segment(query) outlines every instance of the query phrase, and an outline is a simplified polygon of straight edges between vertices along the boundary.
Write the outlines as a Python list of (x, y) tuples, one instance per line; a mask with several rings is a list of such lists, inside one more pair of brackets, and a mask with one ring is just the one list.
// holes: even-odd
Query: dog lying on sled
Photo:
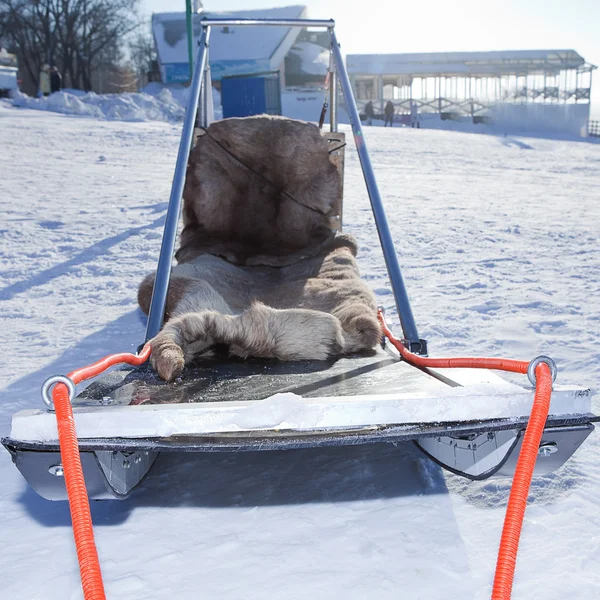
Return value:
[[(341, 194), (340, 175), (328, 155), (328, 144), (314, 124), (274, 117), (229, 118), (212, 124), (197, 141), (191, 153), (184, 188), (183, 229), (168, 292), (165, 326), (152, 341), (151, 363), (161, 377), (168, 381), (177, 377), (188, 362), (217, 344), (228, 346), (230, 354), (240, 357), (260, 357), (290, 360), (320, 359), (372, 349), (382, 337), (373, 293), (360, 278), (356, 260), (356, 242), (347, 234), (335, 235), (328, 224)], [(142, 310), (148, 314), (155, 275), (148, 275), (139, 286), (138, 300)]]

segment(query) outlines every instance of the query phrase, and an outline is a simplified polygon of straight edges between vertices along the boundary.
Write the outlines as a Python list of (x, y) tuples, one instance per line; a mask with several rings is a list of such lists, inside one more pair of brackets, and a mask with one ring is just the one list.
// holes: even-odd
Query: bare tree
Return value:
[(156, 46), (151, 31), (149, 23), (146, 23), (140, 30), (130, 43), (129, 48), (130, 59), (132, 67), (137, 74), (138, 78), (142, 85), (149, 81), (155, 68), (157, 57)]
[(36, 91), (41, 66), (45, 63), (57, 65), (70, 86), (87, 90), (92, 88), (92, 74), (107, 64), (116, 65), (122, 60), (127, 38), (139, 25), (137, 14), (139, 0), (0, 0), (0, 38), (18, 54), (21, 67)]

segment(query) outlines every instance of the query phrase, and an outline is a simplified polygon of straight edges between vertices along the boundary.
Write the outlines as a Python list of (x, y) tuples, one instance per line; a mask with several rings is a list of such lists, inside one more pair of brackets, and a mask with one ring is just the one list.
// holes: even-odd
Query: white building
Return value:
[(586, 133), (589, 116), (592, 73), (596, 66), (587, 63), (575, 50), (528, 50), (520, 51), (465, 52), (375, 55), (348, 55), (346, 63), (358, 102), (363, 105), (370, 99), (380, 110), (389, 99), (393, 102), (398, 113), (410, 113), (411, 104), (416, 104), (420, 113), (437, 113), (443, 118), (469, 117), (475, 121), (488, 119), (522, 128), (552, 130), (579, 135)]
[[(328, 50), (320, 44), (323, 38), (316, 37), (299, 28), (271, 27), (222, 27), (212, 29), (211, 33), (209, 57), (212, 81), (218, 83), (223, 76), (249, 74), (279, 71), (283, 87), (288, 83), (316, 84), (323, 81), (328, 66)], [(162, 82), (168, 84), (188, 82), (190, 77), (185, 12), (153, 14), (152, 25)], [(296, 19), (307, 18), (307, 8), (301, 5), (267, 9), (230, 12), (200, 12), (193, 15), (194, 50), (201, 33), (200, 21), (203, 17), (214, 18), (257, 18)]]

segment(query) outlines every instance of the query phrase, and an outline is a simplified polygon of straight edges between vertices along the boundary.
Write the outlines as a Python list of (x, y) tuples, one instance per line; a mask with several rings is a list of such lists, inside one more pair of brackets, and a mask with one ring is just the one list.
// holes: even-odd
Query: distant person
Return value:
[(393, 103), (389, 100), (386, 105), (384, 110), (385, 120), (384, 127), (388, 125), (388, 121), (391, 127), (393, 127), (393, 122), (395, 109)]
[(371, 100), (365, 106), (364, 110), (366, 119), (368, 125), (372, 125), (372, 121), (374, 117), (374, 108)]
[(39, 79), (39, 90), (41, 96), (48, 96), (51, 92), (50, 74), (49, 72), (50, 68), (49, 65), (45, 64), (40, 72)]
[(419, 120), (418, 109), (417, 103), (411, 101), (410, 109), (411, 113), (410, 115), (411, 127), (415, 127), (420, 128), (420, 124)]
[(50, 72), (50, 81), (51, 93), (59, 92), (62, 88), (62, 76), (57, 67), (53, 66)]

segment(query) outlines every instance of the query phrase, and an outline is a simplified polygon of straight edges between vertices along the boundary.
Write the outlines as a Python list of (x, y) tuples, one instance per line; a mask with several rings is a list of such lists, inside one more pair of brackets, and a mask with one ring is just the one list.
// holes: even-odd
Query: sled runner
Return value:
[[(91, 498), (124, 498), (144, 479), (160, 452), (238, 452), (388, 442), (414, 441), (431, 458), (452, 472), (473, 479), (512, 474), (533, 399), (533, 389), (516, 386), (485, 370), (419, 368), (402, 359), (388, 343), (373, 351), (335, 359), (284, 362), (268, 359), (233, 359), (224, 354), (202, 359), (188, 368), (173, 382), (163, 382), (149, 365), (120, 368), (102, 376), (72, 400), (87, 489)], [(338, 130), (338, 86), (342, 89), (402, 327), (404, 344), (414, 354), (427, 356), (427, 344), (418, 334), (372, 168), (350, 84), (331, 21), (202, 20), (203, 27), (177, 161), (149, 314), (146, 341), (155, 337), (163, 325), (182, 197), (192, 142), (210, 131), (211, 87), (208, 53), (211, 27), (248, 26), (327, 27), (331, 37), (331, 63), (329, 77), (329, 132), (323, 133), (329, 147), (329, 159), (343, 176), (345, 138)], [(54, 412), (42, 409), (21, 411), (14, 416), (10, 436), (2, 440), (23, 476), (41, 496), (55, 501), (66, 497)], [(544, 474), (562, 465), (584, 441), (600, 418), (592, 413), (590, 389), (555, 386), (535, 473)], [(342, 230), (342, 196), (329, 218), (332, 231)]]
[[(163, 382), (149, 366), (118, 369), (98, 379), (76, 398), (73, 404), (87, 488), (91, 498), (123, 498), (142, 480), (160, 452), (225, 452), (256, 451), (384, 442), (394, 443), (412, 440), (434, 460), (453, 472), (473, 479), (512, 474), (533, 393), (489, 373), (465, 370), (459, 372), (423, 371), (380, 350), (371, 356), (358, 356), (336, 360), (289, 363), (255, 359), (243, 361), (204, 361), (186, 372), (182, 381), (171, 384)], [(42, 410), (27, 410), (14, 415), (11, 436), (3, 441), (22, 474), (39, 494), (48, 499), (65, 499), (54, 413)], [(546, 424), (535, 473), (544, 474), (561, 466), (588, 436), (598, 418), (590, 412), (591, 391), (558, 388), (553, 391), (551, 415)]]

